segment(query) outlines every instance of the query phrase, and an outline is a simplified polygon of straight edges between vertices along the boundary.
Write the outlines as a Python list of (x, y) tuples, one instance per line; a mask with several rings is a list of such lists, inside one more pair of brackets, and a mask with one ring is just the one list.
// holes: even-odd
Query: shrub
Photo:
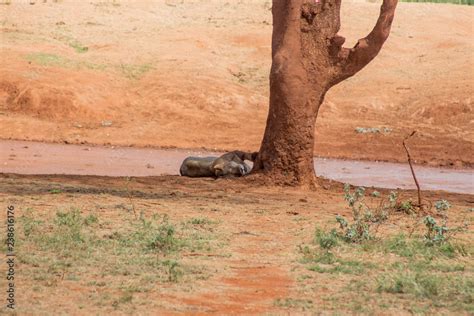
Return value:
[(324, 249), (329, 250), (338, 245), (338, 236), (336, 230), (334, 229), (327, 233), (319, 229), (316, 229), (315, 240), (319, 245), (322, 249)]
[(446, 200), (440, 200), (436, 202), (435, 203), (435, 209), (439, 212), (444, 212), (448, 211), (451, 207), (451, 204)]
[(151, 249), (161, 251), (167, 253), (173, 251), (177, 249), (179, 245), (179, 240), (175, 236), (175, 230), (174, 226), (166, 223), (158, 227), (157, 231), (148, 243), (148, 248)]
[[(353, 223), (349, 223), (345, 218), (340, 215), (336, 216), (336, 220), (339, 224), (339, 227), (342, 232), (340, 237), (347, 242), (361, 242), (373, 238), (370, 231), (372, 224), (381, 223), (388, 219), (389, 209), (396, 202), (396, 194), (391, 194), (389, 198), (389, 204), (381, 203), (376, 207), (370, 207), (365, 201), (365, 188), (361, 187), (357, 187), (353, 192), (349, 184), (344, 184), (344, 197), (352, 211), (353, 219)], [(380, 194), (374, 194), (375, 190), (372, 194), (373, 198), (379, 196)]]
[(166, 269), (168, 276), (168, 281), (171, 282), (178, 282), (180, 277), (184, 274), (178, 262), (174, 260), (166, 260), (162, 262), (162, 264)]
[(427, 244), (433, 245), (434, 244), (439, 244), (444, 243), (447, 239), (448, 227), (444, 224), (441, 226), (437, 225), (436, 220), (432, 217), (427, 215), (424, 219), (424, 223), (427, 229), (427, 231), (424, 237)]

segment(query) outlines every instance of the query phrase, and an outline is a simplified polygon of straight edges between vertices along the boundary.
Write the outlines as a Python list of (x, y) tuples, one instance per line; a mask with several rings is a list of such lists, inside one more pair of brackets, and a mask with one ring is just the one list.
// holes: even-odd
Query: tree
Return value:
[(339, 35), (341, 0), (273, 0), (272, 66), (270, 76), (270, 105), (265, 132), (254, 168), (254, 173), (262, 173), (276, 183), (294, 185), (315, 186), (315, 177), (313, 158), (315, 122), (320, 107), (328, 90), (333, 86), (355, 74), (368, 64), (378, 53), (388, 37), (398, 0), (383, 0), (379, 17), (373, 30), (364, 38), (360, 39), (353, 48), (342, 47), (346, 39)]

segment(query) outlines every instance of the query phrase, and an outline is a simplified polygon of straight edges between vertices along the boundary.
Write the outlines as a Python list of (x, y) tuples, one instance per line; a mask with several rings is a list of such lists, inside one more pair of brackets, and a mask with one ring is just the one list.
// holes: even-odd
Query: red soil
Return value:
[[(219, 1), (171, 1), (153, 4), (148, 2), (121, 3), (117, 6), (103, 2), (64, 1), (60, 3), (19, 4), (15, 2), (10, 5), (0, 6), (1, 25), (0, 100), (0, 138), (37, 140), (41, 141), (165, 147), (257, 150), (262, 138), (268, 106), (268, 77), (270, 62), (271, 16), (268, 4), (245, 1), (226, 3)], [(377, 59), (353, 78), (332, 89), (321, 109), (316, 128), (316, 155), (342, 158), (399, 161), (406, 161), (400, 140), (415, 128), (418, 136), (411, 140), (411, 149), (417, 162), (433, 165), (472, 166), (474, 159), (473, 145), (472, 92), (474, 87), (472, 21), (474, 17), (474, 8), (465, 6), (400, 3), (391, 36)], [(366, 34), (376, 19), (380, 5), (372, 3), (344, 3), (341, 35), (347, 36), (347, 46)], [(388, 127), (391, 132), (362, 134), (355, 132), (356, 127)]]

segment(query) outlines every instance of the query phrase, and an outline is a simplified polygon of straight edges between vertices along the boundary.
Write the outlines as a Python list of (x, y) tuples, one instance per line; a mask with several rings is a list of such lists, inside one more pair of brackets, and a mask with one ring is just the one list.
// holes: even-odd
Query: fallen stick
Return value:
[(225, 255), (213, 254), (196, 253), (185, 253), (181, 255), (185, 257), (194, 257), (198, 256), (211, 257), (226, 257)]
[(405, 142), (417, 132), (415, 131), (414, 130), (411, 134), (404, 138), (403, 143), (407, 156), (412, 175), (417, 188), (418, 198), (418, 205), (419, 209), (423, 212), (423, 208), (421, 195), (421, 191), (420, 186), (418, 181), (413, 167), (412, 162), (411, 156), (408, 148)]

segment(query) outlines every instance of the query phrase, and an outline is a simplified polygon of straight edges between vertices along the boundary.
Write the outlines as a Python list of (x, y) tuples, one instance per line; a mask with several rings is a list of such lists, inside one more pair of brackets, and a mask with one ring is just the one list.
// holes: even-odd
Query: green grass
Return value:
[(429, 299), (434, 307), (454, 307), (458, 309), (463, 309), (467, 311), (473, 310), (474, 298), (474, 280), (470, 280), (460, 275), (453, 276), (442, 274), (437, 274), (430, 271), (426, 272), (422, 271), (412, 271), (409, 266), (407, 271), (398, 271), (382, 275), (377, 278), (377, 292), (384, 292), (396, 295), (404, 295), (419, 299)]
[(215, 222), (207, 218), (202, 217), (198, 217), (196, 218), (192, 218), (187, 222), (193, 225), (208, 225), (215, 224)]
[(312, 308), (313, 306), (313, 301), (308, 299), (304, 299), (284, 298), (279, 298), (274, 301), (274, 305), (278, 307), (289, 308), (296, 308), (304, 311)]
[(137, 80), (141, 78), (142, 76), (154, 68), (152, 66), (151, 64), (141, 64), (137, 65), (131, 64), (120, 64), (122, 65), (116, 67), (121, 71), (122, 75), (131, 80)]
[(116, 300), (113, 301), (112, 306), (117, 309), (120, 305), (124, 304), (131, 303), (133, 299), (133, 294), (128, 292), (127, 292), (122, 295)]
[[(441, 311), (454, 313), (465, 312), (472, 313), (474, 309), (474, 266), (472, 262), (472, 245), (453, 241), (448, 241), (433, 245), (426, 242), (422, 236), (407, 237), (403, 234), (367, 240), (360, 243), (346, 243), (333, 231), (327, 232), (317, 228), (312, 243), (299, 247), (304, 278), (299, 278), (300, 286), (311, 287), (331, 286), (338, 283), (341, 287), (336, 293), (322, 298), (336, 311), (343, 307), (357, 313), (371, 314), (378, 309), (395, 311), (401, 308), (425, 314)], [(308, 270), (315, 274), (308, 276)], [(373, 306), (375, 300), (379, 306)]]
[[(472, 313), (474, 309), (474, 266), (472, 259), (473, 243), (456, 240), (456, 232), (467, 232), (467, 226), (455, 227), (447, 226), (447, 212), (451, 206), (447, 200), (440, 200), (434, 204), (438, 217), (420, 217), (418, 223), (419, 227), (410, 227), (410, 236), (402, 233), (381, 237), (376, 236), (378, 226), (388, 220), (390, 215), (395, 213), (413, 216), (414, 206), (408, 201), (399, 201), (395, 192), (380, 203), (378, 208), (373, 208), (364, 200), (366, 188), (352, 188), (348, 185), (344, 185), (344, 198), (352, 209), (353, 223), (339, 215), (335, 218), (340, 228), (327, 231), (317, 227), (311, 244), (298, 246), (302, 256), (299, 261), (303, 266), (297, 268), (305, 278), (298, 277), (300, 286), (306, 287), (301, 293), (311, 293), (318, 287), (326, 288), (332, 294), (322, 298), (335, 311), (347, 308), (356, 314), (379, 314), (381, 309), (391, 314), (401, 310), (417, 313), (427, 314)], [(313, 277), (307, 277), (308, 271), (314, 272)]]
[(106, 294), (92, 300), (90, 304), (111, 306), (118, 310), (133, 302), (134, 292), (146, 292), (156, 287), (158, 283), (188, 283), (194, 280), (208, 278), (209, 272), (202, 266), (182, 263), (182, 252), (205, 252), (213, 250), (213, 236), (207, 231), (195, 229), (193, 225), (176, 225), (165, 216), (154, 216), (150, 218), (130, 219), (114, 224), (111, 230), (104, 231), (102, 227), (106, 226), (96, 214), (83, 215), (79, 209), (74, 208), (67, 210), (58, 210), (53, 219), (38, 219), (33, 210), (29, 210), (19, 219), (18, 250), (17, 256), (23, 267), (22, 272), (24, 277), (34, 280), (39, 292), (49, 287), (56, 287), (62, 279), (79, 283), (84, 286), (103, 287)]
[(75, 53), (81, 54), (85, 53), (89, 51), (88, 47), (84, 45), (78, 40), (69, 35), (67, 30), (65, 29), (60, 29), (54, 36), (54, 38), (74, 49)]
[(315, 240), (318, 245), (323, 249), (327, 249), (328, 250), (338, 245), (339, 244), (337, 232), (334, 229), (327, 233), (322, 230), (318, 228), (316, 230), (315, 236)]
[[(108, 70), (117, 72), (129, 80), (138, 80), (144, 76), (148, 72), (154, 69), (150, 63), (140, 64), (121, 64), (119, 65), (103, 64), (94, 63), (86, 61), (78, 61), (54, 54), (44, 53), (31, 53), (26, 56), (26, 60), (42, 66), (51, 67), (57, 67), (73, 69), (84, 69), (102, 71)], [(79, 44), (74, 48), (79, 52), (84, 52), (88, 50)]]
[(450, 258), (454, 258), (459, 255), (464, 256), (471, 252), (472, 252), (472, 246), (461, 244), (454, 242), (447, 242), (437, 245), (431, 245), (426, 243), (421, 236), (414, 236), (414, 238), (408, 238), (403, 234), (399, 234), (388, 238), (372, 242), (368, 242), (363, 245), (363, 249), (370, 251), (376, 250), (397, 255), (401, 257), (412, 258), (422, 258), (429, 259), (445, 257)]
[(26, 56), (26, 60), (44, 66), (61, 66), (69, 64), (70, 62), (68, 59), (61, 57), (57, 55), (44, 53), (32, 53)]
[(318, 264), (308, 267), (308, 270), (313, 271), (320, 273), (340, 274), (344, 274), (361, 275), (377, 267), (375, 264), (369, 262), (365, 262), (353, 260), (344, 260), (337, 257), (332, 264), (324, 265)]
[(92, 63), (83, 61), (76, 61), (68, 58), (53, 54), (43, 53), (31, 53), (26, 56), (26, 60), (42, 66), (53, 67), (57, 67), (77, 69), (103, 70), (107, 69), (107, 65), (99, 64)]
[(76, 40), (71, 40), (68, 45), (73, 48), (76, 52), (77, 53), (86, 53), (88, 51), (88, 47), (83, 45), (79, 42)]

